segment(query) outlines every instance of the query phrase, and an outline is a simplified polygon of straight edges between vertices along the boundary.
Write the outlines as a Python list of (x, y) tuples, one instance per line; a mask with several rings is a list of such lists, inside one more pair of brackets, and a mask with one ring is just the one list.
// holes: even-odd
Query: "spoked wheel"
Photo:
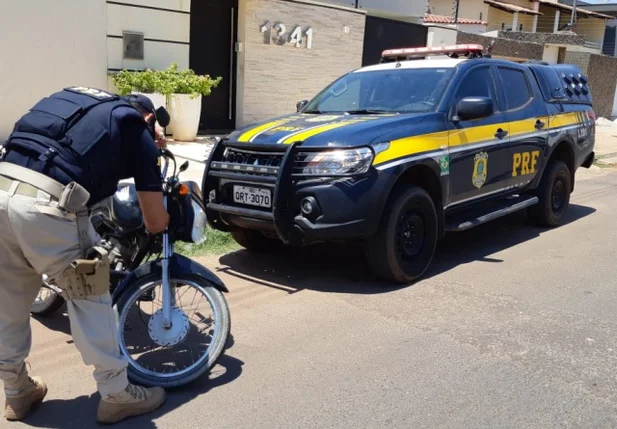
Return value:
[(42, 286), (31, 308), (31, 314), (41, 316), (47, 316), (52, 314), (58, 310), (64, 303), (64, 299), (55, 291), (51, 288), (47, 282), (47, 275), (42, 275)]
[(163, 321), (162, 282), (159, 276), (150, 276), (140, 280), (132, 289), (123, 296), (118, 304), (119, 324), (119, 339), (121, 351), (129, 360), (128, 375), (132, 382), (147, 386), (175, 387), (183, 385), (197, 379), (213, 367), (224, 350), (230, 331), (230, 318), (228, 306), (221, 292), (199, 277), (194, 276), (178, 279), (171, 279), (172, 293), (175, 302), (171, 312), (171, 326), (165, 327)]

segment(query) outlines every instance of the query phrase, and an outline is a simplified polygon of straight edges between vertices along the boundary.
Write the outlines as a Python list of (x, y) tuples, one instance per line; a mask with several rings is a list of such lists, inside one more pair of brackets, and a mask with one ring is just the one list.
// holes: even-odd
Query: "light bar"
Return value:
[(460, 44), (456, 45), (452, 45), (435, 47), (429, 47), (409, 48), (385, 50), (382, 54), (382, 58), (393, 57), (406, 57), (419, 56), (434, 55), (456, 53), (479, 52), (481, 53), (484, 49), (482, 45), (478, 44)]

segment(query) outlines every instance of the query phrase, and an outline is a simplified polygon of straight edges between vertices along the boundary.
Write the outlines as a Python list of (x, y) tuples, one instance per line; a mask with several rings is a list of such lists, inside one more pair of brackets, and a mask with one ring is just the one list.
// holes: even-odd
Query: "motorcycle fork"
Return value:
[[(172, 324), (171, 319), (171, 314), (174, 303), (174, 295), (169, 275), (169, 261), (173, 254), (173, 244), (170, 242), (168, 229), (166, 229), (163, 234), (163, 248), (162, 271), (162, 287), (163, 325), (164, 329), (170, 329)], [(167, 208), (167, 196), (164, 201), (166, 210)]]

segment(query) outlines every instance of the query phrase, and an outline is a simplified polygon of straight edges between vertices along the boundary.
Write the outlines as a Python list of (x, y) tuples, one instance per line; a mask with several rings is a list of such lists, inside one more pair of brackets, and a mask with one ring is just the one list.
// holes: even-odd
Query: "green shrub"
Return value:
[(165, 70), (155, 70), (147, 69), (143, 71), (133, 71), (123, 70), (119, 72), (110, 72), (110, 76), (120, 95), (126, 95), (132, 92), (153, 93), (159, 93), (168, 96), (175, 94), (189, 94), (191, 98), (195, 98), (201, 95), (205, 96), (209, 96), (214, 88), (218, 86), (222, 80), (220, 76), (214, 80), (208, 75), (197, 75), (192, 69), (184, 70), (178, 70), (178, 64), (174, 62)]

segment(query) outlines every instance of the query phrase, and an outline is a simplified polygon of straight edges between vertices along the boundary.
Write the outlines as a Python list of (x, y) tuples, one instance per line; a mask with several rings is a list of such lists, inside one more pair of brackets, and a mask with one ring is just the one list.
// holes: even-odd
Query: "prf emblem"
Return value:
[(519, 175), (524, 175), (531, 174), (535, 173), (536, 169), (537, 161), (540, 153), (539, 149), (531, 152), (514, 153), (513, 158), (512, 173), (512, 177), (515, 177)]
[(487, 175), (488, 153), (482, 152), (477, 154), (474, 158), (474, 168), (472, 178), (472, 182), (475, 187), (481, 188), (486, 181)]
[(94, 97), (101, 99), (105, 99), (110, 98), (113, 96), (112, 95), (106, 92), (94, 88), (82, 87), (71, 87), (70, 90), (93, 96)]

